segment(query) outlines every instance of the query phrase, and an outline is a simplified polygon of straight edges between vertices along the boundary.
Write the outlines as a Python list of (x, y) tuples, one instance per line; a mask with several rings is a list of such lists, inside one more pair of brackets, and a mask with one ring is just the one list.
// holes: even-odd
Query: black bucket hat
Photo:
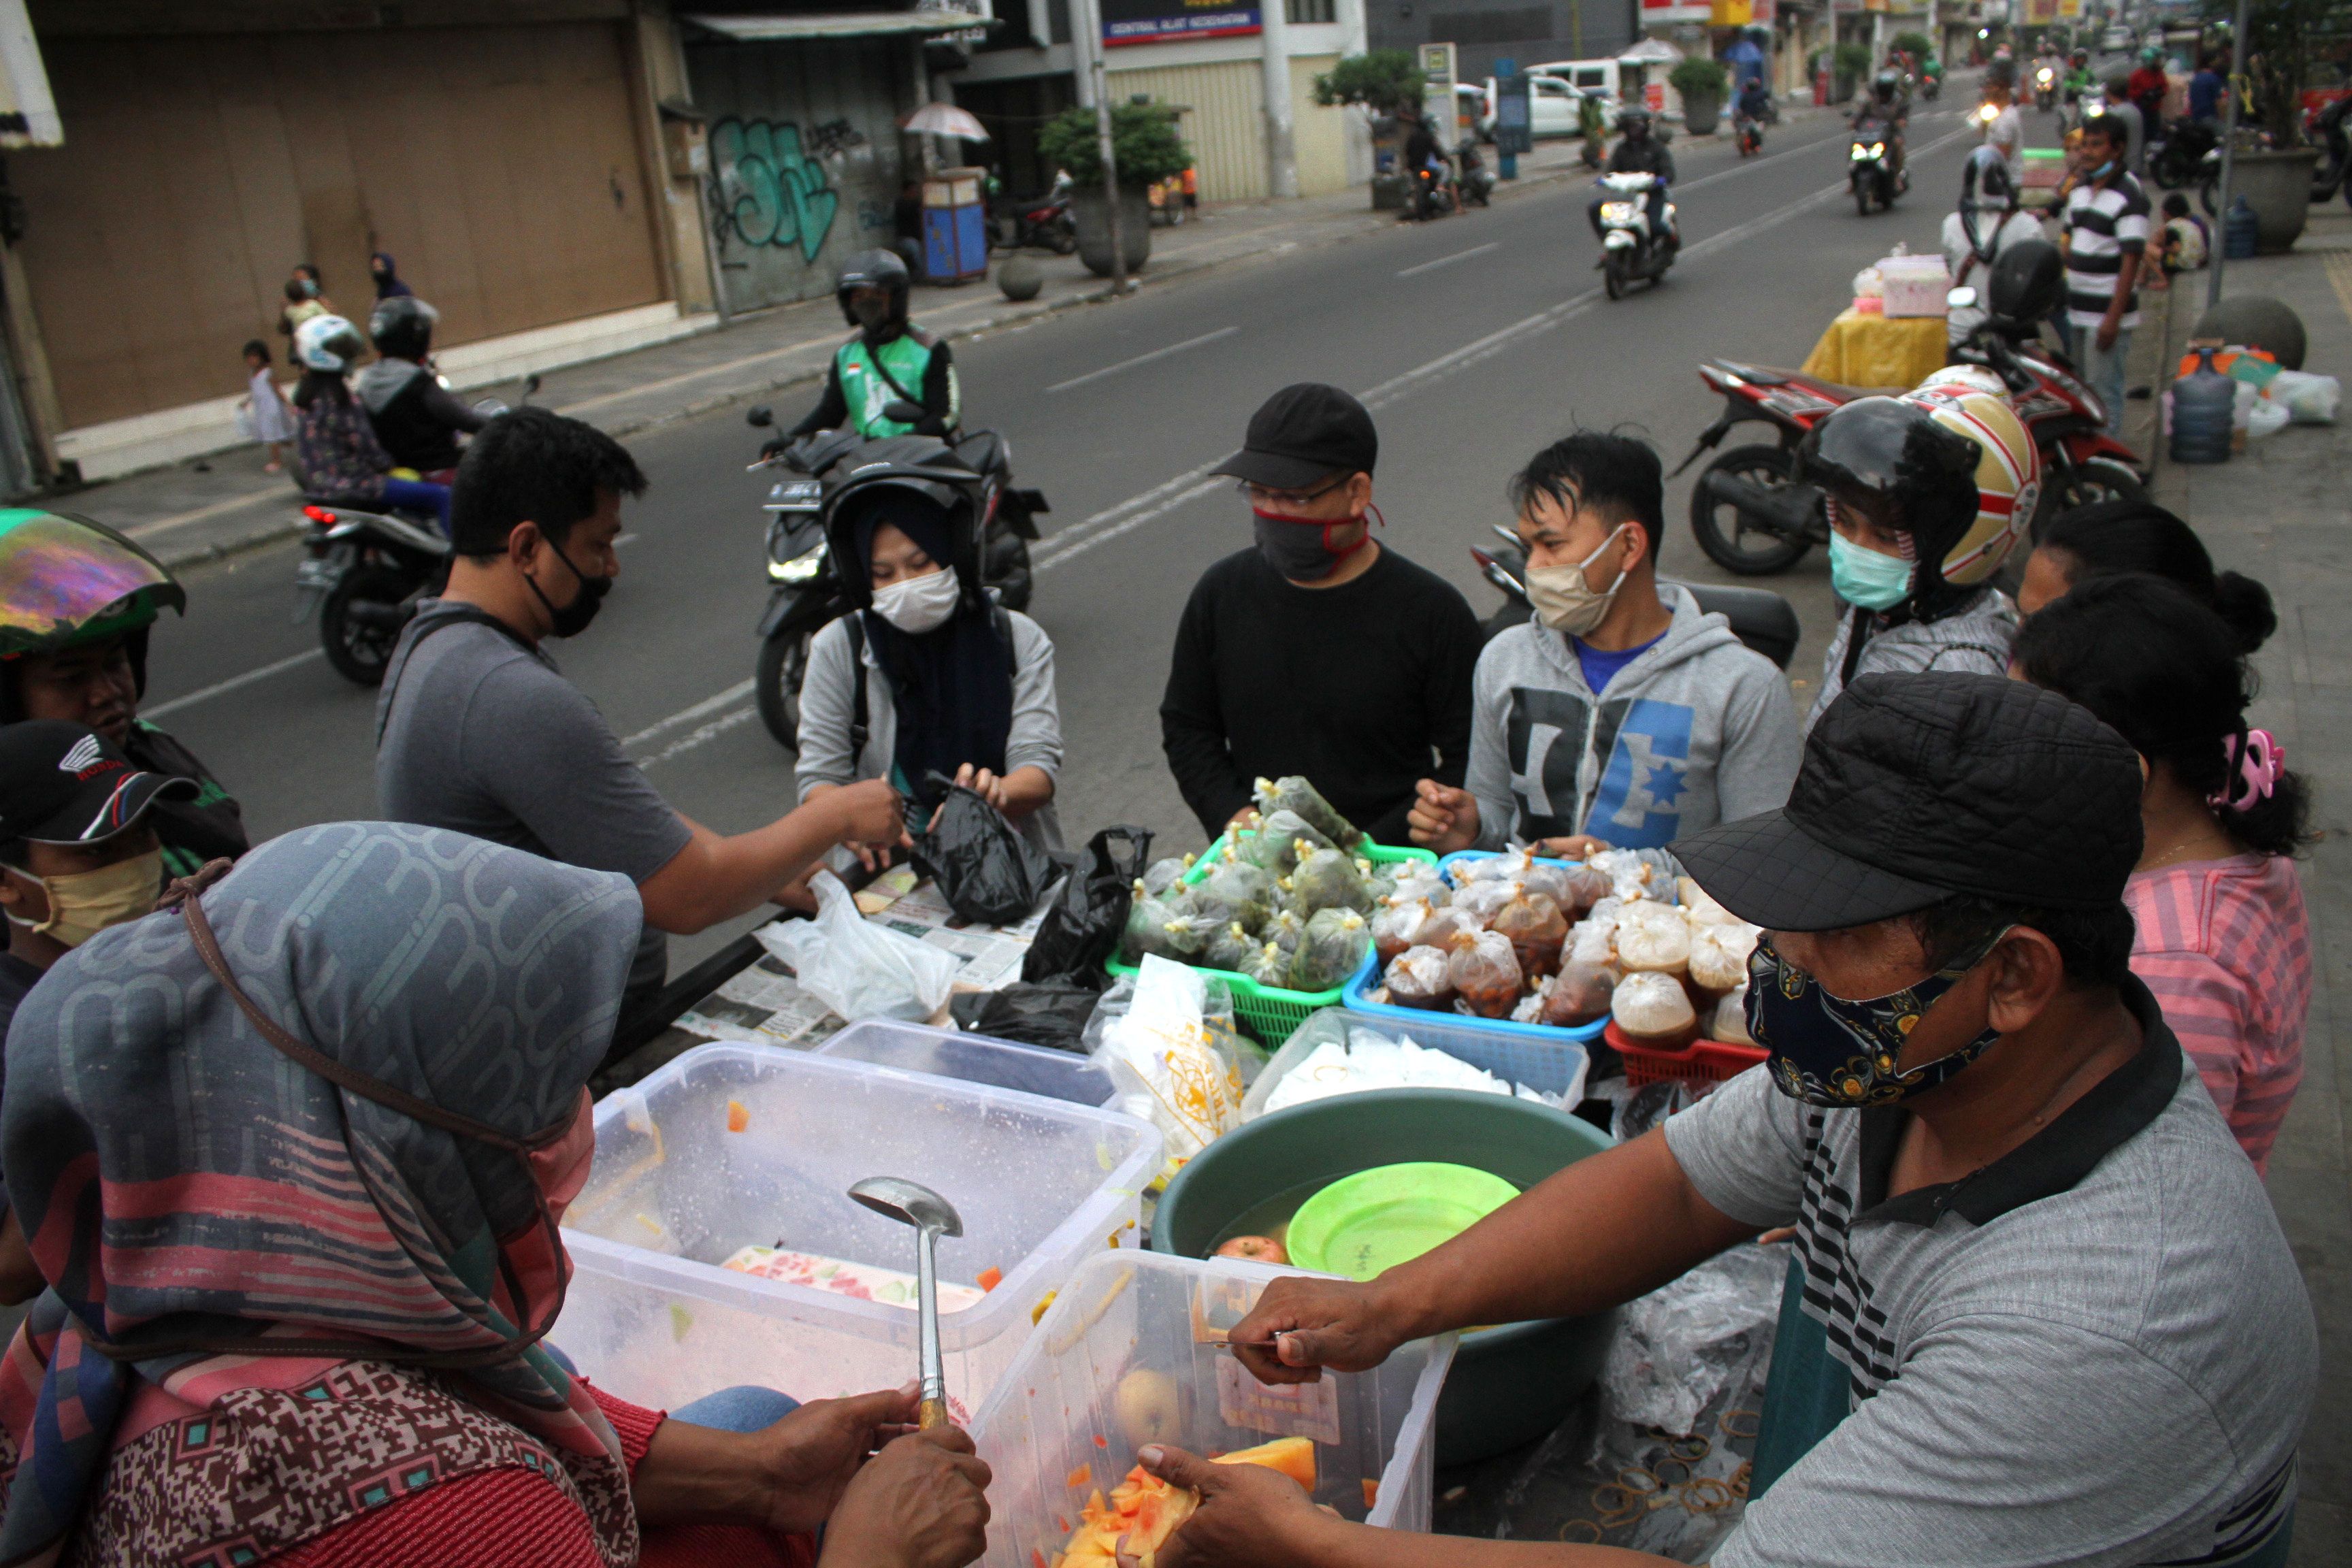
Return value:
[(2116, 904), (2142, 850), (2140, 761), (2129, 744), (2084, 709), (2053, 691), (1992, 675), (1905, 672), (1860, 677), (1828, 709), (1807, 739), (1801, 770), (1785, 808), (1724, 824), (1675, 842), (1671, 849), (1702, 888), (1738, 917), (1771, 930), (1808, 931), (1857, 927), (1916, 911), (1958, 893), (2033, 908), (2098, 910)]

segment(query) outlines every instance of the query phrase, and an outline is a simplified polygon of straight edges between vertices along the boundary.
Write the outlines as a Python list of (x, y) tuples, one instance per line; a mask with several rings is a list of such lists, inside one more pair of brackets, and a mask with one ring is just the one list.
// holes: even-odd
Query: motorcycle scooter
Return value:
[(1849, 181), (1859, 216), (1869, 216), (1874, 205), (1889, 210), (1896, 197), (1908, 191), (1907, 169), (1898, 174), (1891, 161), (1891, 147), (1895, 136), (1891, 127), (1875, 121), (1865, 121), (1853, 131), (1849, 158)]
[[(451, 549), (435, 515), (372, 504), (350, 505), (330, 496), (304, 495), (300, 511), (307, 524), (296, 574), (296, 601), (290, 620), (297, 626), (317, 615), (323, 654), (335, 671), (359, 686), (381, 686), (396, 642), (422, 600), (438, 593), (446, 581)], [(493, 398), (476, 404), (477, 410), (495, 416), (508, 406)], [(541, 380), (535, 373), (523, 382), (522, 404), (538, 392)]]
[[(1739, 640), (1785, 670), (1801, 637), (1801, 625), (1788, 599), (1770, 590), (1736, 585), (1680, 582), (1660, 577), (1659, 584), (1679, 586), (1693, 594), (1702, 613), (1723, 613)], [(1489, 525), (1503, 543), (1496, 549), (1470, 549), (1485, 578), (1506, 595), (1504, 605), (1481, 623), (1484, 642), (1512, 626), (1526, 624), (1534, 615), (1525, 586), (1525, 551), (1517, 535), (1507, 526)]]
[[(826, 488), (823, 476), (869, 444), (851, 431), (822, 431), (788, 442), (772, 442), (746, 471), (778, 468), (786, 475), (772, 484), (766, 500), (765, 562), (772, 594), (756, 628), (761, 646), (755, 659), (754, 698), (762, 724), (781, 745), (797, 748), (802, 687), (814, 635), (851, 607), (827, 548), (824, 511)], [(981, 430), (957, 436), (948, 443), (959, 458), (982, 477), (986, 517), (982, 552), (983, 581), (996, 600), (1009, 609), (1025, 610), (1034, 588), (1028, 545), (1038, 537), (1034, 517), (1051, 510), (1040, 490), (1011, 487), (1011, 443), (994, 431)], [(921, 417), (922, 410), (911, 404), (894, 401), (884, 409), (885, 416), (907, 424)], [(747, 411), (746, 423), (758, 429), (773, 426), (772, 410), (761, 405)]]
[(2056, 108), (2059, 87), (2058, 74), (2054, 67), (2037, 67), (2032, 79), (2035, 105), (2039, 111), (2046, 113)]
[[(1790, 371), (1719, 359), (1700, 366), (1701, 379), (1726, 400), (1726, 408), (1674, 472), (1677, 476), (1740, 423), (1761, 422), (1775, 427), (1776, 441), (1733, 447), (1710, 462), (1691, 491), (1690, 518), (1694, 536), (1708, 558), (1738, 575), (1769, 575), (1787, 570), (1829, 536), (1826, 517), (1797, 483), (1797, 447), (1811, 428), (1836, 408), (1876, 390), (1848, 387)], [(2035, 442), (2043, 472), (2042, 494), (2032, 528), (2035, 538), (2057, 513), (2099, 501), (2146, 499), (2137, 454), (2105, 432), (2104, 405), (2063, 356), (2017, 328), (2000, 329), (1990, 320), (1955, 352), (1956, 360), (1986, 366), (2009, 388), (2010, 404)], [(1950, 291), (1951, 309), (1973, 309), (1978, 291), (1966, 286)]]
[(1654, 286), (1661, 281), (1678, 253), (1679, 242), (1674, 227), (1675, 208), (1671, 201), (1662, 202), (1663, 233), (1653, 234), (1646, 198), (1652, 190), (1665, 191), (1664, 182), (1653, 174), (1630, 172), (1604, 175), (1597, 184), (1608, 193), (1597, 203), (1592, 218), (1601, 242), (1605, 291), (1612, 300), (1622, 299), (1630, 284), (1643, 280)]

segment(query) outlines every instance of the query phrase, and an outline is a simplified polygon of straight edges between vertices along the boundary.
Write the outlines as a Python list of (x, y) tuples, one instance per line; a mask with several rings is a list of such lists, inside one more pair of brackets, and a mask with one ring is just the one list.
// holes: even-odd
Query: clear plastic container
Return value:
[(1086, 1056), (947, 1028), (882, 1019), (870, 1019), (850, 1024), (816, 1048), (814, 1055), (861, 1061), (904, 1071), (996, 1086), (1087, 1106), (1107, 1106), (1117, 1094), (1108, 1073)]
[[(1559, 1037), (1567, 1032), (1549, 1029), (1551, 1039), (1538, 1039), (1478, 1026), (1491, 1021), (1390, 1007), (1376, 1015), (1353, 1010), (1327, 1009), (1312, 1016), (1261, 1071), (1242, 1105), (1244, 1121), (1255, 1120), (1283, 1078), (1330, 1034), (1328, 1026), (1363, 1026), (1391, 1040), (1408, 1038), (1420, 1047), (1438, 1050), (1510, 1082), (1561, 1097), (1570, 1110), (1583, 1100), (1589, 1069), (1589, 1048), (1579, 1040)], [(1308, 1027), (1324, 1019), (1324, 1027)]]
[(719, 1267), (745, 1245), (772, 1246), (912, 1276), (915, 1232), (854, 1204), (845, 1189), (869, 1175), (904, 1175), (935, 1189), (959, 1211), (964, 1235), (939, 1243), (941, 1282), (973, 1289), (992, 1268), (1003, 1275), (992, 1290), (940, 1319), (948, 1391), (959, 1421), (974, 1410), (1031, 1333), (1043, 1304), (1088, 1255), (1139, 1247), (1139, 1194), (1162, 1161), (1159, 1131), (1129, 1117), (1013, 1091), (764, 1047), (714, 1043), (688, 1051), (642, 1082), (598, 1102), (593, 1173), (566, 1216), (565, 1237), (576, 1271), (551, 1340), (604, 1388), (639, 1404), (667, 1408), (732, 1384), (761, 1384), (803, 1400), (898, 1386), (917, 1374), (917, 1311), (906, 1306), (768, 1279)]
[(1034, 1568), (1064, 1548), (1091, 1490), (1111, 1491), (1146, 1442), (1167, 1442), (1208, 1456), (1293, 1435), (1315, 1437), (1318, 1478), (1314, 1498), (1352, 1521), (1425, 1531), (1432, 1517), (1433, 1411), (1455, 1345), (1452, 1335), (1411, 1342), (1372, 1372), (1326, 1374), (1320, 1383), (1280, 1390), (1261, 1385), (1232, 1356), (1222, 1340), (1271, 1279), (1295, 1271), (1223, 1259), (1196, 1260), (1143, 1252), (1090, 1258), (1064, 1289), (1041, 1327), (970, 1428), (980, 1455), (992, 1467), (988, 1568)]

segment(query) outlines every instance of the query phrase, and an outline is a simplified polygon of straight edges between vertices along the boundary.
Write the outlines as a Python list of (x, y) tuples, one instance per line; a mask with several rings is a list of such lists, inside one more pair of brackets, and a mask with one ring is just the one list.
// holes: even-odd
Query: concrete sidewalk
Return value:
[[(535, 401), (623, 437), (819, 380), (845, 331), (834, 301), (823, 298), (736, 317), (725, 328), (593, 363), (550, 371)], [(302, 527), (291, 482), (262, 472), (259, 448), (245, 447), (95, 485), (51, 500), (127, 531), (173, 567), (198, 563), (288, 538)], [(1228, 204), (1204, 208), (1182, 225), (1152, 229), (1152, 254), (1139, 286), (1163, 286), (1213, 268), (1361, 237), (1394, 227), (1397, 215), (1370, 210), (1366, 190), (1357, 188), (1324, 197)], [(1087, 273), (1077, 258), (1030, 251), (1045, 278), (1040, 295), (1025, 303), (1007, 300), (991, 280), (955, 288), (918, 288), (914, 317), (949, 340), (969, 338), (1109, 298), (1108, 283)], [(1496, 200), (1507, 201), (1584, 175), (1576, 141), (1553, 141), (1519, 161), (1519, 178), (1498, 186)], [(1675, 138), (1678, 153), (1699, 155), (1707, 173), (1728, 164), (1728, 134)], [(1801, 124), (1832, 112), (1806, 106), (1783, 109), (1784, 124)], [(480, 389), (511, 403), (520, 396), (518, 384)]]
[[(2319, 1324), (2322, 1372), (2303, 1449), (2293, 1568), (2346, 1568), (2352, 1563), (2352, 1152), (2344, 1108), (2352, 1089), (2352, 621), (2345, 595), (2352, 569), (2352, 410), (2335, 426), (2291, 426), (2219, 466), (2187, 468), (2158, 459), (2157, 498), (2197, 526), (2219, 564), (2260, 579), (2273, 594), (2281, 626), (2256, 658), (2264, 679), (2255, 720), (2283, 739), (2292, 765), (2314, 785), (2316, 841), (2300, 863), (2313, 931), (2315, 984), (2301, 1088), (2274, 1152), (2267, 1183), (2273, 1204), (2305, 1275)], [(2310, 227), (2292, 255), (2228, 263), (2228, 293), (2277, 297), (2301, 314), (2310, 339), (2305, 368), (2352, 383), (2352, 214), (2334, 204), (2314, 208)], [(2167, 380), (2204, 300), (2205, 274), (2196, 274), (2176, 301), (2159, 386)]]

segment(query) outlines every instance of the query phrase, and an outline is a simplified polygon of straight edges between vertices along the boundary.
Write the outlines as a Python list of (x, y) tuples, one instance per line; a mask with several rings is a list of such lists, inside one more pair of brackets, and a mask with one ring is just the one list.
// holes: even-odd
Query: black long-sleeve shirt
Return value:
[[(913, 433), (946, 438), (950, 432), (958, 404), (951, 374), (952, 355), (949, 343), (943, 340), (933, 343), (919, 392), (927, 417), (914, 424)], [(838, 352), (829, 365), (825, 385), (819, 405), (787, 434), (787, 437), (806, 435), (817, 431), (847, 428), (850, 425), (849, 412), (840, 380), (840, 356)]]
[(1161, 709), (1164, 752), (1185, 801), (1213, 837), (1249, 801), (1254, 779), (1302, 773), (1347, 817), (1381, 844), (1402, 845), (1416, 781), (1426, 776), (1458, 786), (1466, 766), (1472, 719), (1472, 678), (1483, 641), (1479, 624), (1459, 590), (1388, 548), (1360, 578), (1330, 588), (1303, 589), (1283, 579), (1253, 547), (1217, 562), (1199, 580), (1182, 614)]

